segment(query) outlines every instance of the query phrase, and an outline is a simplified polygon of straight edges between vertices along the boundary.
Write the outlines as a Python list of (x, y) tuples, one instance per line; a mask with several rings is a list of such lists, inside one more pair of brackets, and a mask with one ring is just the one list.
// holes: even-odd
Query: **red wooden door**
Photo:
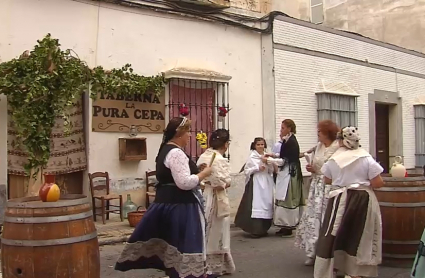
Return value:
[(384, 169), (384, 172), (387, 173), (389, 172), (389, 106), (382, 104), (375, 104), (375, 117), (376, 129), (375, 127), (376, 135), (376, 159), (381, 165)]
[(195, 162), (203, 152), (196, 139), (196, 134), (201, 131), (207, 134), (208, 138), (214, 129), (215, 90), (212, 82), (178, 80), (177, 82), (173, 82), (170, 86), (170, 98), (169, 102), (170, 114), (170, 118), (176, 117), (180, 117), (178, 106), (184, 103), (189, 109), (189, 114), (187, 117), (192, 121), (190, 142), (186, 147), (185, 151)]

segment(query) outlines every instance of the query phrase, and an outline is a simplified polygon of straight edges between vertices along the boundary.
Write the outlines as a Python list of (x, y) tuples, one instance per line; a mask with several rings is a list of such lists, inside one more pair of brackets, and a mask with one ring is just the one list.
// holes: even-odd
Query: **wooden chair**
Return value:
[(146, 209), (149, 207), (150, 203), (150, 198), (152, 198), (154, 199), (156, 195), (156, 189), (155, 187), (156, 181), (150, 181), (149, 177), (155, 176), (156, 178), (156, 171), (146, 171)]
[[(112, 213), (120, 214), (121, 221), (123, 221), (123, 213), (122, 208), (123, 202), (122, 195), (114, 194), (110, 194), (110, 181), (108, 172), (97, 172), (90, 174), (88, 174), (90, 183), (90, 188), (92, 197), (93, 215), (95, 223), (96, 221), (96, 215), (101, 215), (102, 217), (103, 224), (105, 224), (105, 214), (106, 216), (106, 220), (109, 220), (109, 214)], [(93, 180), (97, 178), (105, 178), (105, 184), (94, 186)], [(113, 200), (119, 200), (119, 206), (109, 204)], [(96, 194), (95, 191), (101, 191), (106, 190), (106, 194)], [(101, 207), (96, 207), (96, 200), (100, 200), (101, 204)], [(97, 208), (101, 208), (101, 212), (96, 212)]]

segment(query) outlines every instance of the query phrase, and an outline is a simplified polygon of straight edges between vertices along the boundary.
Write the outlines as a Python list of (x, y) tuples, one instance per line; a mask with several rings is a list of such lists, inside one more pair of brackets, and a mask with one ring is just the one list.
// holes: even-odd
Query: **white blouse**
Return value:
[(332, 180), (332, 185), (339, 186), (347, 186), (353, 184), (370, 185), (370, 180), (376, 177), (383, 172), (383, 168), (370, 156), (365, 157), (360, 157), (355, 161), (345, 167), (341, 169), (335, 161), (331, 159), (326, 162), (321, 169), (324, 176)]
[(177, 186), (178, 187), (183, 190), (191, 190), (196, 187), (199, 183), (199, 177), (196, 175), (191, 175), (189, 165), (189, 159), (185, 153), (179, 148), (175, 148), (170, 150), (165, 159), (164, 164), (166, 167), (170, 169), (174, 180)]

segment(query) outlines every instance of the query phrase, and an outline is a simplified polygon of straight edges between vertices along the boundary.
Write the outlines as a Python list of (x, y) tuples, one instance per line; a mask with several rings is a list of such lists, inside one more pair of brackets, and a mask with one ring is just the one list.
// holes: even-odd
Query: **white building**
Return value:
[[(131, 63), (137, 73), (148, 76), (164, 73), (172, 81), (167, 85), (165, 100), (169, 101), (171, 88), (180, 80), (179, 89), (186, 90), (186, 94), (204, 94), (203, 90), (214, 90), (218, 95), (211, 94), (211, 98), (215, 103), (202, 103), (201, 113), (215, 113), (214, 104), (228, 104), (231, 109), (228, 115), (230, 122), (229, 128), (234, 142), (231, 146), (231, 165), (237, 173), (246, 160), (252, 140), (263, 133), (262, 103), (262, 76), (261, 72), (262, 54), (262, 34), (241, 28), (177, 14), (91, 1), (49, 0), (38, 1), (26, 0), (6, 0), (0, 2), (0, 61), (7, 61), (20, 55), (23, 51), (32, 49), (38, 39), (42, 38), (48, 33), (59, 40), (63, 48), (72, 48), (91, 68), (100, 65), (107, 69)], [(109, 172), (112, 190), (123, 194), (132, 193), (132, 200), (139, 204), (144, 204), (145, 171), (155, 170), (155, 158), (162, 139), (162, 130), (157, 133), (139, 133), (138, 137), (145, 137), (147, 144), (147, 159), (140, 161), (119, 161), (119, 138), (128, 138), (128, 132), (92, 132), (92, 107), (87, 99), (84, 112), (87, 166), (79, 184), (85, 184), (83, 191), (88, 193), (87, 172)], [(0, 184), (7, 185), (7, 147), (6, 143), (7, 131), (7, 106), (4, 97), (0, 103), (1, 155), (1, 175)], [(210, 117), (208, 125), (210, 129), (223, 126)], [(202, 98), (187, 100), (182, 97), (178, 102), (191, 102), (195, 107)], [(24, 184), (10, 183), (17, 176), (9, 175), (9, 186), (28, 186)], [(22, 188), (18, 194), (25, 194), (26, 189)], [(164, 109), (168, 115), (169, 105)], [(209, 108), (209, 112), (202, 111)]]
[[(245, 162), (251, 141), (257, 136), (264, 136), (270, 145), (277, 140), (281, 121), (287, 117), (296, 121), (301, 149), (306, 150), (316, 143), (316, 126), (318, 119), (330, 114), (342, 118), (349, 117), (351, 124), (358, 124), (362, 135), (362, 145), (384, 163), (398, 155), (403, 156), (407, 168), (423, 167), (425, 150), (425, 112), (421, 96), (425, 94), (425, 55), (348, 33), (281, 16), (274, 20), (273, 34), (255, 32), (243, 28), (181, 15), (91, 1), (51, 0), (35, 1), (27, 0), (5, 0), (0, 3), (0, 61), (6, 61), (20, 55), (48, 33), (60, 40), (63, 48), (71, 48), (92, 67), (100, 65), (108, 69), (130, 63), (137, 72), (144, 75), (163, 73), (171, 80), (165, 92), (166, 120), (170, 115), (170, 98), (173, 94), (174, 85), (183, 90), (183, 95), (211, 94), (208, 98), (199, 98), (193, 105), (207, 106), (209, 110), (203, 113), (210, 119), (207, 125), (211, 129), (223, 126), (216, 121), (214, 105), (228, 104), (231, 108), (226, 125), (230, 130), (232, 141), (230, 152), (232, 169), (236, 174)], [(128, 138), (128, 132), (94, 132), (92, 124), (92, 101), (87, 99), (84, 108), (85, 142), (87, 163), (76, 182), (85, 185), (76, 190), (88, 193), (87, 172), (106, 171), (110, 173), (112, 190), (124, 194), (131, 193), (133, 201), (144, 205), (145, 193), (145, 172), (155, 168), (155, 157), (162, 138), (162, 133), (139, 133), (137, 137), (146, 137), (147, 159), (140, 161), (119, 161), (119, 138)], [(15, 177), (8, 175), (7, 154), (7, 100), (2, 96), (0, 106), (0, 185), (21, 186), (10, 182)], [(230, 191), (233, 209), (237, 208), (244, 186), (236, 177), (235, 186)], [(383, 126), (388, 118), (388, 131), (376, 129)], [(330, 107), (318, 105), (318, 98), (327, 103)], [(251, 12), (250, 17), (260, 16)]]
[(366, 149), (387, 169), (395, 156), (403, 156), (406, 168), (411, 169), (424, 166), (425, 140), (424, 128), (423, 99), (425, 95), (425, 54), (366, 38), (356, 34), (340, 31), (285, 17), (278, 17), (274, 23), (273, 40), (275, 80), (275, 106), (276, 132), (283, 118), (292, 118), (297, 124), (297, 137), (303, 150), (309, 149), (317, 141), (316, 126), (318, 119), (329, 118), (329, 115), (341, 125), (356, 124), (360, 129), (362, 146)]

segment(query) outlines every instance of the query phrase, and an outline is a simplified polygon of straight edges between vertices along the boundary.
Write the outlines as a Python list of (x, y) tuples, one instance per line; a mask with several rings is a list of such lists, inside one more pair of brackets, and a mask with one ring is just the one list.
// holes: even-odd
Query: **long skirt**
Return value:
[(121, 271), (127, 271), (133, 269), (147, 269), (151, 268), (165, 271), (170, 278), (204, 278), (205, 272), (204, 232), (205, 224), (205, 220), (199, 204), (195, 203), (179, 204), (157, 203), (153, 203), (135, 229), (116, 264), (115, 269)]
[(253, 193), (254, 189), (253, 176), (252, 174), (250, 179), (246, 185), (245, 190), (240, 203), (235, 219), (235, 226), (241, 228), (242, 230), (255, 236), (262, 236), (266, 235), (272, 224), (272, 219), (268, 219), (254, 218), (251, 217), (252, 213)]
[[(305, 198), (303, 192), (303, 181), (297, 174), (293, 177), (290, 177), (287, 186), (286, 196), (284, 200), (276, 199), (275, 201), (274, 224), (275, 226), (292, 230), (296, 229), (299, 223), (304, 210), (305, 202)], [(279, 179), (278, 177), (276, 187), (283, 186), (286, 186), (279, 183)], [(277, 192), (280, 188), (276, 188)], [(297, 169), (300, 171), (302, 169)]]
[(418, 251), (412, 268), (411, 275), (412, 278), (421, 278), (425, 277), (425, 229), (424, 231), (421, 240), (419, 244)]
[(204, 192), (204, 198), (206, 206), (205, 210), (206, 224), (206, 248), (207, 260), (206, 265), (208, 274), (212, 274), (221, 275), (233, 273), (235, 270), (235, 265), (230, 250), (230, 217), (217, 217), (217, 212), (218, 208), (217, 204), (216, 191), (209, 187), (207, 187)]
[(329, 199), (320, 233), (319, 239), (317, 243), (316, 256), (314, 271), (314, 278), (333, 278), (333, 270), (338, 270), (350, 276), (373, 277), (378, 277), (378, 265), (381, 261), (381, 252), (382, 236), (380, 212), (376, 197), (370, 200), (371, 197), (367, 191), (363, 190), (347, 190), (345, 205), (342, 216), (339, 220), (339, 228), (334, 232), (331, 227), (333, 227), (338, 216), (338, 209), (341, 199), (341, 195)]
[(320, 230), (326, 209), (330, 187), (323, 182), (323, 175), (313, 175), (310, 186), (308, 200), (306, 208), (302, 216), (296, 232), (295, 245), (296, 246), (304, 250), (308, 258), (314, 258), (316, 254), (316, 246)]

